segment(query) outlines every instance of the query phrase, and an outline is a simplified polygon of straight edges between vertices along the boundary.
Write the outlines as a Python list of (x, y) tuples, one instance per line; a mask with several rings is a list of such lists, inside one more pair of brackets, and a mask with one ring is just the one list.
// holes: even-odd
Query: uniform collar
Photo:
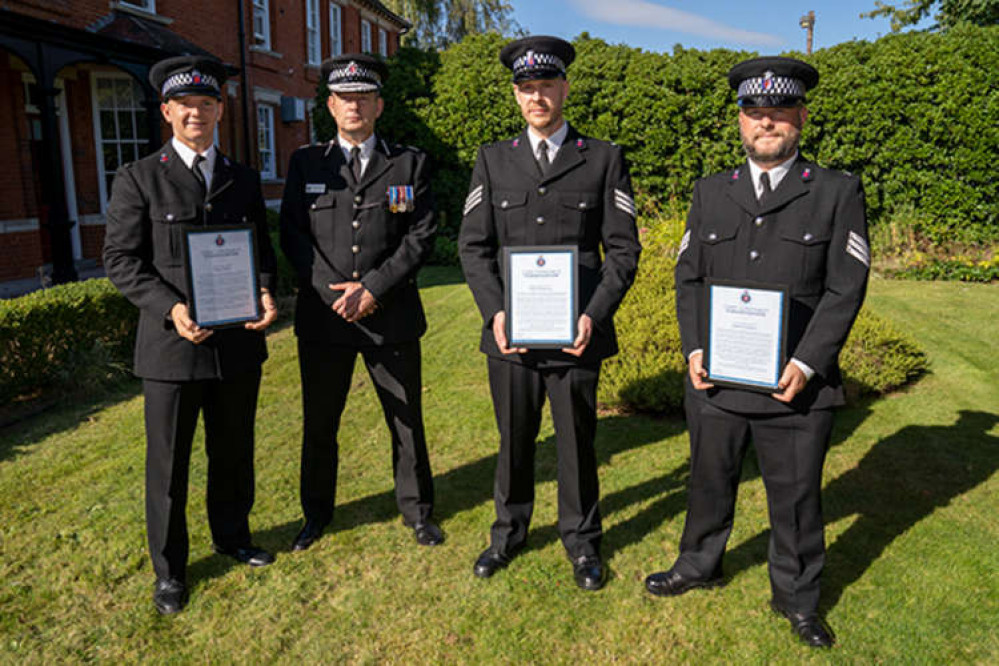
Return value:
[[(792, 165), (798, 158), (798, 151), (795, 151), (794, 155), (784, 162), (768, 170), (769, 177), (772, 191), (777, 189), (777, 187), (790, 170)], [(762, 187), (760, 184), (760, 177), (764, 170), (751, 159), (747, 159), (748, 163), (754, 191), (759, 199), (762, 193)]]
[(550, 159), (555, 154), (565, 141), (568, 134), (569, 128), (569, 123), (564, 120), (562, 126), (554, 133), (549, 137), (545, 139), (536, 133), (532, 127), (528, 126), (527, 134), (531, 147), (531, 151), (533, 155), (537, 155), (538, 144), (543, 140), (547, 141)]
[[(375, 133), (373, 133), (364, 141), (357, 146), (360, 148), (360, 158), (365, 165), (370, 158), (375, 148), (377, 141)], [(343, 153), (346, 161), (350, 159), (350, 152), (354, 145), (347, 141), (338, 133), (336, 137), (336, 141)]]
[(205, 151), (201, 153), (194, 151), (174, 136), (171, 140), (171, 144), (177, 154), (189, 169), (192, 167), (195, 157), (200, 154), (204, 157), (206, 161), (203, 170), (210, 174), (214, 173), (214, 168), (217, 155), (217, 151), (214, 143)]

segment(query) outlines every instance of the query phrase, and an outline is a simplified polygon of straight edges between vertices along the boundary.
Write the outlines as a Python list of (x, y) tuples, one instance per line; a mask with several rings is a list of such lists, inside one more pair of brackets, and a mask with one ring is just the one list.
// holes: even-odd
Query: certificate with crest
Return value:
[(776, 392), (786, 359), (786, 344), (789, 295), (786, 286), (751, 282), (707, 279), (706, 283), (707, 333), (704, 354), (704, 365), (708, 373), (707, 381), (719, 385), (768, 392)]
[(216, 328), (238, 325), (261, 318), (257, 270), (255, 232), (253, 226), (213, 226), (209, 227), (186, 227), (184, 233), (184, 240), (191, 316), (201, 327)]
[(572, 346), (577, 334), (578, 306), (578, 251), (576, 246), (520, 246), (504, 248), (504, 280), (507, 335), (510, 346), (534, 349), (555, 349)]

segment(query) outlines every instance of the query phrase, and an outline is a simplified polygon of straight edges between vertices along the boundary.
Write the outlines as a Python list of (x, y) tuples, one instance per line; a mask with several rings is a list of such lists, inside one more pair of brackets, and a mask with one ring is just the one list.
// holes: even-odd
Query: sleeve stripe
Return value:
[(466, 199), (463, 215), (464, 217), (482, 202), (484, 186), (480, 184), (480, 185), (470, 191)]
[(626, 193), (619, 189), (615, 188), (614, 192), (615, 198), (615, 206), (620, 210), (633, 217), (637, 217), (636, 210), (633, 198)]
[(846, 252), (868, 268), (870, 267), (870, 252), (868, 244), (865, 239), (855, 232), (850, 231), (846, 247)]

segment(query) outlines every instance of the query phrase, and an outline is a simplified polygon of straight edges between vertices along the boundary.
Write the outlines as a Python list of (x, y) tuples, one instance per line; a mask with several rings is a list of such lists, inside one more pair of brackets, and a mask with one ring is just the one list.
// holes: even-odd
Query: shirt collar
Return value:
[[(792, 165), (798, 157), (798, 153), (796, 150), (794, 155), (784, 162), (768, 170), (771, 187), (771, 191), (776, 190), (779, 184), (784, 177), (790, 170)], [(748, 162), (754, 189), (758, 197), (761, 193), (760, 177), (764, 170), (751, 159)]]
[[(195, 158), (199, 153), (193, 150), (183, 143), (176, 137), (171, 138), (172, 146), (188, 168), (192, 167)], [(214, 143), (205, 151), (200, 154), (207, 160), (202, 170), (213, 174), (217, 152)]]
[[(545, 139), (549, 147), (548, 149), (550, 154), (557, 151), (561, 147), (567, 136), (569, 127), (567, 122), (563, 121), (562, 126), (549, 137)], [(538, 145), (543, 138), (537, 134), (533, 128), (528, 127), (528, 137), (531, 145), (532, 153), (536, 155), (537, 151)]]
[[(360, 159), (365, 162), (369, 159), (376, 145), (376, 136), (373, 132), (365, 141), (358, 145), (360, 149)], [(355, 146), (346, 140), (338, 133), (336, 139), (337, 142), (344, 154), (345, 159), (349, 160), (351, 149)]]

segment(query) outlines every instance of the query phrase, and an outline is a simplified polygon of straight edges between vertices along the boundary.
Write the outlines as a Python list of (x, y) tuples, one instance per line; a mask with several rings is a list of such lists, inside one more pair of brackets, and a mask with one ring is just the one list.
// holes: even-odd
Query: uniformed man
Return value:
[[(601, 361), (617, 352), (613, 315), (633, 280), (640, 251), (630, 179), (620, 147), (580, 135), (563, 120), (562, 108), (570, 88), (565, 73), (575, 54), (571, 44), (553, 37), (531, 37), (514, 41), (502, 49), (499, 59), (513, 71), (513, 93), (528, 127), (517, 138), (481, 147), (474, 168), (459, 239), (461, 263), (484, 322), (480, 348), (488, 357), (489, 380), (500, 437), (494, 492), (496, 519), (491, 530), (491, 545), (475, 561), (474, 574), (485, 579), (506, 566), (525, 544), (533, 508), (534, 490), (534, 448), (546, 395), (550, 402), (555, 427), (558, 462), (558, 527), (579, 587), (590, 591), (602, 588), (606, 576), (600, 556), (601, 525), (594, 440), (596, 425), (596, 390)], [(505, 330), (504, 279), (501, 263), (504, 246), (574, 246), (578, 247), (579, 301), (578, 335), (571, 346), (558, 350), (529, 350), (509, 346)]]
[[(223, 64), (214, 58), (185, 56), (160, 61), (150, 70), (150, 83), (162, 96), (161, 112), (174, 135), (159, 151), (118, 169), (108, 209), (104, 261), (109, 279), (140, 311), (135, 353), (135, 373), (143, 379), (147, 446), (146, 465), (146, 514), (149, 547), (156, 580), (153, 602), (160, 614), (178, 613), (185, 605), (188, 538), (185, 514), (191, 444), (199, 412), (203, 412), (208, 463), (207, 510), (215, 551), (256, 567), (270, 564), (274, 557), (251, 543), (248, 518), (254, 499), (254, 425), (261, 366), (267, 355), (263, 331), (278, 314), (270, 292), (276, 281), (276, 262), (266, 229), (265, 212), (258, 173), (228, 159), (213, 144), (213, 134), (223, 114), (222, 86), (227, 76)], [(256, 237), (263, 318), (240, 327), (215, 330), (201, 327), (191, 316), (183, 237), (185, 226), (235, 225), (252, 225)]]
[(321, 71), (330, 91), (327, 106), (337, 125), (337, 135), (330, 143), (299, 148), (291, 158), (281, 210), (281, 245), (300, 276), (295, 319), (303, 393), (304, 429), (301, 469), (301, 502), (306, 522), (293, 542), (293, 550), (307, 550), (333, 518), (338, 459), (337, 431), (350, 387), (356, 356), (361, 353), (381, 402), (392, 439), (392, 458), (397, 502), (405, 524), (412, 528), (418, 544), (431, 546), (443, 543), (444, 535), (432, 519), (434, 492), (422, 417), (420, 339), (427, 327), (416, 284), (416, 274), (431, 252), (436, 227), (426, 154), (413, 148), (389, 144), (373, 132), (384, 105), (379, 93), (388, 70), (378, 58), (359, 54), (345, 54), (324, 62)]
[[(794, 631), (808, 646), (827, 647), (834, 643), (831, 632), (817, 614), (820, 575), (824, 561), (824, 540), (820, 496), (822, 468), (833, 421), (832, 408), (844, 403), (838, 356), (864, 299), (870, 262), (863, 190), (858, 177), (823, 169), (798, 154), (799, 134), (806, 120), (805, 94), (818, 83), (818, 71), (795, 59), (768, 57), (749, 60), (733, 67), (728, 78), (738, 97), (740, 135), (749, 160), (739, 168), (697, 181), (676, 269), (677, 307), (683, 350), (690, 360), (685, 403), (691, 443), (691, 466), (687, 518), (677, 561), (669, 571), (650, 575), (645, 586), (655, 595), (674, 595), (723, 583), (721, 561), (731, 529), (742, 461), (748, 441), (753, 441), (767, 493), (771, 528), (769, 563), (773, 609), (788, 618)], [(775, 394), (716, 387), (708, 381), (704, 357), (704, 279), (719, 278), (787, 286), (790, 298), (787, 346), (790, 360), (783, 368)]]

